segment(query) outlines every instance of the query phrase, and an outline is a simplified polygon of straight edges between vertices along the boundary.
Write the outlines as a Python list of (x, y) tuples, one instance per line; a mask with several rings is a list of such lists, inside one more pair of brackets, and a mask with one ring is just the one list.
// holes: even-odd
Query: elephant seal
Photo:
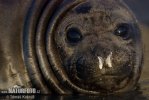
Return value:
[[(142, 65), (142, 60), (143, 56), (141, 35), (139, 29), (136, 18), (130, 10), (122, 0), (29, 0), (25, 2), (16, 0), (11, 2), (3, 2), (4, 6), (0, 6), (0, 8), (3, 8), (0, 17), (1, 24), (0, 25), (1, 32), (0, 34), (3, 38), (0, 39), (0, 64), (1, 68), (0, 72), (0, 90), (6, 90), (10, 88), (29, 88), (33, 87), (40, 91), (40, 93), (45, 94), (55, 93), (58, 94), (91, 94), (95, 95), (108, 94), (115, 94), (134, 90), (140, 76)], [(8, 4), (13, 4), (10, 9)], [(11, 9), (15, 10), (12, 13)], [(12, 14), (11, 17), (7, 14)], [(22, 8), (20, 10), (16, 7)], [(17, 6), (21, 4), (23, 6)]]

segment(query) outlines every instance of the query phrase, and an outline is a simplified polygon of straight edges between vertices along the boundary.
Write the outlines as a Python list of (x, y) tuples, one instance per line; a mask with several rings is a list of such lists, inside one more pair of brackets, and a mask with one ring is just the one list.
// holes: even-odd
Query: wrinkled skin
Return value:
[[(130, 12), (128, 12), (126, 8), (121, 5), (113, 5), (117, 2), (108, 0), (108, 2), (97, 0), (92, 0), (92, 2), (89, 1), (78, 5), (72, 9), (67, 13), (63, 19), (63, 21), (59, 24), (56, 32), (55, 37), (56, 44), (59, 49), (60, 56), (63, 63), (63, 65), (67, 72), (70, 79), (74, 82), (79, 86), (89, 90), (99, 91), (104, 90), (112, 91), (120, 89), (126, 86), (132, 76), (133, 71), (136, 60), (134, 59), (137, 55), (135, 50), (136, 42), (136, 38), (135, 34), (139, 31), (135, 25), (136, 23)], [(127, 24), (127, 31), (124, 36), (120, 36), (115, 34), (116, 30), (124, 24)], [(74, 34), (81, 34), (80, 38), (81, 39), (77, 41), (69, 39), (68, 34)], [(110, 62), (106, 61), (108, 56), (111, 54)], [(99, 57), (103, 60), (99, 60), (98, 56)], [(102, 66), (102, 68), (99, 67)]]

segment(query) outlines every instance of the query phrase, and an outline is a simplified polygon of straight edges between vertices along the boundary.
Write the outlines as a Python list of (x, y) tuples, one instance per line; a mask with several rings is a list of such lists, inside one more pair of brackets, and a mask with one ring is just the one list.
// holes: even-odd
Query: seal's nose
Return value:
[(111, 55), (113, 55), (111, 51), (110, 53), (107, 54), (109, 55), (97, 56), (87, 57), (83, 56), (78, 59), (76, 63), (76, 67), (74, 68), (76, 68), (77, 76), (81, 79), (86, 80), (90, 77), (94, 77), (98, 75), (99, 74), (105, 74), (107, 70), (108, 72), (113, 66), (114, 65), (112, 61), (113, 56)]
[(99, 69), (102, 69), (104, 64), (104, 63), (110, 68), (112, 68), (112, 52), (110, 52), (110, 54), (106, 57), (105, 61), (102, 57), (98, 56), (98, 60), (99, 62), (98, 61), (99, 65)]

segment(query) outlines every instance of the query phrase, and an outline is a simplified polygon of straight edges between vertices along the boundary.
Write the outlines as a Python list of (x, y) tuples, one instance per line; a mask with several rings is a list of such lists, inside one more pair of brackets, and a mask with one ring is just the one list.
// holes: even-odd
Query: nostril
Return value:
[(103, 61), (102, 57), (98, 56), (99, 65), (99, 69), (102, 69), (103, 67)]
[(111, 68), (112, 66), (112, 52), (107, 56), (106, 60), (106, 64), (109, 65), (107, 66)]

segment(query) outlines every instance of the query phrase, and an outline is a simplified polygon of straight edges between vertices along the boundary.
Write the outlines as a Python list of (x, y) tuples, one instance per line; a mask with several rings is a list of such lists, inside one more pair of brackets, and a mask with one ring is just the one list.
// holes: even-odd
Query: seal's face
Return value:
[(136, 38), (135, 33), (136, 35), (137, 30), (135, 26), (135, 21), (132, 16), (130, 12), (128, 12), (126, 8), (121, 5), (115, 5), (114, 7), (114, 2), (102, 2), (98, 3), (98, 0), (94, 0), (91, 2), (85, 2), (78, 5), (71, 9), (65, 16), (62, 21), (58, 26), (57, 30), (55, 34), (55, 40), (58, 50), (60, 54), (61, 61), (71, 81), (76, 84), (76, 85), (85, 89), (92, 90), (96, 91), (107, 90), (111, 91), (120, 89), (126, 86), (132, 76), (134, 67), (136, 60)]

